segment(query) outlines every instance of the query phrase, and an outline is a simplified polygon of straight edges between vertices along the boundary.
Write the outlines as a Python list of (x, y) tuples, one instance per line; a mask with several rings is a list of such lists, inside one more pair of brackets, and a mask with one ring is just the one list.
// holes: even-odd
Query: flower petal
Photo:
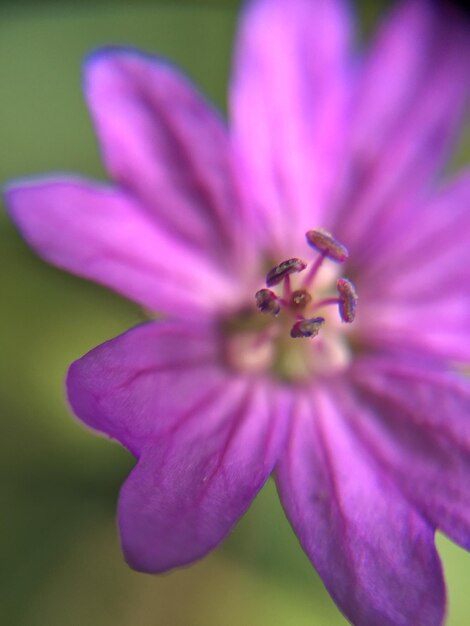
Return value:
[(431, 200), (416, 205), (411, 215), (396, 224), (385, 245), (378, 250), (374, 262), (361, 270), (357, 286), (361, 295), (361, 314), (356, 329), (368, 343), (383, 347), (387, 345), (399, 346), (406, 342), (408, 348), (412, 347), (454, 360), (470, 361), (470, 252), (470, 172), (466, 171), (445, 187)]
[(220, 362), (220, 343), (214, 329), (175, 322), (153, 322), (137, 328), (98, 347), (71, 366), (68, 379), (69, 398), (75, 412), (86, 424), (117, 439), (139, 457), (139, 461), (122, 490), (119, 505), (119, 521), (124, 551), (130, 564), (137, 569), (145, 571), (161, 571), (187, 563), (202, 556), (221, 541), (244, 512), (271, 472), (285, 438), (289, 399), (264, 380), (238, 375), (225, 369)]
[(172, 428), (179, 418), (182, 398), (187, 399), (190, 406), (218, 394), (229, 382), (229, 375), (219, 364), (218, 337), (208, 328), (197, 323), (166, 322), (150, 322), (137, 327), (93, 349), (70, 367), (67, 382), (69, 400), (77, 416), (89, 426), (118, 440), (138, 456), (149, 438)]
[(392, 473), (407, 496), (433, 524), (466, 549), (470, 549), (470, 386), (468, 379), (451, 372), (440, 370), (425, 362), (417, 364), (408, 358), (405, 363), (396, 359), (362, 358), (354, 367), (351, 374), (357, 390), (359, 404), (349, 412), (364, 440), (387, 470)]
[(231, 95), (235, 140), (242, 169), (242, 183), (252, 202), (260, 238), (265, 246), (291, 254), (298, 253), (291, 248), (307, 230), (322, 223), (321, 217), (336, 179), (346, 121), (345, 111), (348, 77), (348, 53), (352, 20), (346, 3), (341, 0), (257, 0), (248, 3), (242, 17), (237, 45)]
[(351, 134), (348, 160), (349, 164), (346, 192), (341, 203), (335, 234), (348, 245), (350, 252), (365, 263), (370, 242), (378, 239), (404, 197), (411, 204), (428, 188), (446, 161), (466, 112), (470, 91), (470, 27), (457, 11), (443, 3), (434, 3), (427, 0), (401, 0), (385, 20), (368, 55), (357, 90), (356, 102), (351, 115)]
[(138, 197), (160, 223), (188, 243), (207, 250), (207, 254), (217, 254), (220, 263), (225, 263), (234, 244), (235, 218), (240, 208), (238, 198), (232, 183), (228, 136), (220, 117), (195, 90), (191, 83), (168, 63), (128, 49), (103, 49), (90, 56), (85, 68), (85, 92), (101, 143), (105, 163), (113, 178)]
[[(266, 388), (252, 386), (245, 380), (243, 385), (228, 384), (225, 392), (209, 405), (198, 409), (179, 427), (149, 443), (121, 492), (119, 504), (119, 522), (123, 547), (128, 563), (136, 569), (149, 572), (157, 572), (188, 563), (203, 556), (222, 541), (245, 511), (271, 472), (284, 442), (286, 407), (274, 393)], [(186, 401), (180, 409), (187, 410)]]
[(325, 389), (302, 399), (297, 412), (286, 454), (281, 459), (277, 472), (280, 495), (287, 514), (306, 552), (320, 574), (327, 588), (348, 619), (357, 626), (408, 626), (412, 624), (440, 625), (443, 619), (445, 595), (442, 573), (437, 553), (434, 546), (432, 528), (410, 506), (363, 448), (339, 410), (331, 394)]
[(162, 232), (148, 215), (132, 198), (111, 188), (72, 178), (63, 178), (54, 180), (39, 180), (10, 186), (6, 193), (6, 200), (13, 218), (29, 244), (46, 260), (62, 268), (110, 287), (152, 310), (187, 316), (189, 310), (212, 311), (235, 296), (233, 282), (216, 267), (172, 236)]

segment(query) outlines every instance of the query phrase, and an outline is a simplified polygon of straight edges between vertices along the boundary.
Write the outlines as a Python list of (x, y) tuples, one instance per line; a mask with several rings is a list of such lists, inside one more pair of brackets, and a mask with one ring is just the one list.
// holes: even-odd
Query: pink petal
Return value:
[(224, 368), (220, 361), (220, 347), (217, 334), (208, 327), (171, 322), (154, 322), (139, 327), (100, 346), (71, 366), (68, 379), (69, 398), (75, 412), (86, 424), (119, 440), (140, 459), (122, 490), (119, 505), (119, 521), (124, 551), (130, 564), (139, 570), (156, 572), (187, 563), (202, 556), (223, 539), (246, 509), (271, 472), (285, 438), (288, 413), (287, 398), (263, 379), (240, 376)]
[(131, 197), (107, 187), (72, 178), (63, 178), (54, 180), (40, 180), (10, 186), (6, 194), (6, 200), (13, 218), (29, 244), (46, 260), (62, 268), (110, 287), (152, 310), (187, 316), (189, 310), (212, 311), (237, 296), (231, 279), (180, 240), (162, 232), (148, 214)]
[(459, 13), (441, 3), (434, 3), (427, 0), (401, 0), (379, 30), (366, 60), (351, 117), (351, 134), (348, 161), (347, 191), (343, 197), (335, 234), (344, 239), (352, 254), (365, 263), (371, 241), (376, 240), (386, 228), (404, 197), (410, 204), (426, 191), (447, 159), (465, 115), (470, 93), (470, 29)]
[(384, 472), (373, 461), (350, 428), (332, 394), (325, 389), (300, 398), (287, 452), (281, 459), (277, 472), (280, 495), (287, 514), (304, 549), (318, 571), (336, 603), (353, 624), (372, 626), (408, 626), (412, 624), (442, 625), (445, 597), (443, 579), (439, 560), (434, 545), (432, 528), (410, 506)]
[(357, 329), (367, 341), (382, 347), (386, 345), (398, 346), (402, 344), (455, 360), (468, 361), (470, 357), (470, 267), (470, 172), (465, 172), (436, 195), (433, 200), (416, 205), (411, 215), (397, 224), (387, 243), (378, 250), (374, 262), (364, 268), (359, 277), (358, 286), (363, 314), (358, 320)]
[(170, 322), (146, 323), (95, 348), (72, 365), (69, 371), (67, 383), (69, 399), (76, 414), (89, 426), (118, 440), (135, 454), (139, 455), (148, 438), (172, 428), (179, 418), (181, 398), (192, 399), (192, 405), (202, 401), (209, 394), (215, 396), (229, 384), (229, 374), (219, 365), (219, 348), (216, 335), (209, 328), (196, 323)]
[(104, 49), (91, 56), (85, 68), (85, 91), (100, 140), (106, 165), (113, 178), (137, 196), (163, 225), (191, 245), (207, 249), (207, 253), (216, 256), (221, 264), (225, 262), (233, 249), (236, 226), (233, 218), (241, 208), (232, 181), (228, 139), (226, 130), (219, 116), (196, 91), (190, 82), (167, 63), (135, 51), (123, 49)]
[(254, 218), (263, 244), (291, 255), (298, 252), (292, 249), (308, 229), (321, 224), (327, 200), (336, 181), (346, 120), (345, 105), (349, 69), (347, 58), (351, 26), (349, 10), (342, 0), (258, 0), (247, 4), (241, 22), (237, 46), (231, 96), (235, 140), (242, 171), (241, 181), (253, 204)]
[(271, 472), (284, 439), (285, 406), (265, 388), (249, 386), (246, 380), (244, 385), (229, 384), (224, 394), (190, 415), (186, 403), (180, 408), (186, 410), (186, 422), (172, 431), (149, 444), (122, 490), (119, 505), (119, 522), (124, 552), (130, 565), (142, 571), (157, 572), (188, 563), (203, 556), (222, 541), (247, 508)]
[(352, 373), (358, 396), (350, 411), (351, 420), (360, 431), (364, 441), (378, 458), (383, 467), (392, 474), (407, 496), (432, 523), (465, 548), (470, 549), (470, 386), (468, 379), (454, 373), (434, 368), (426, 362), (416, 363), (409, 359), (404, 362), (394, 359), (364, 358), (357, 363)]

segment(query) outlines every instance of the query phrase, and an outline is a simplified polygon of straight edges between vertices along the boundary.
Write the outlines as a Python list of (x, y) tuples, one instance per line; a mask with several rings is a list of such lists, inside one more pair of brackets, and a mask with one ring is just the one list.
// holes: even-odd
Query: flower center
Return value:
[[(325, 282), (324, 261), (328, 260), (340, 265), (348, 259), (348, 250), (326, 231), (319, 229), (306, 232), (307, 244), (319, 254), (310, 264), (298, 258), (287, 259), (270, 269), (266, 276), (265, 286), (255, 293), (255, 307), (243, 311), (230, 320), (226, 327), (225, 351), (228, 364), (238, 370), (255, 372), (268, 371), (282, 379), (289, 380), (309, 380), (313, 374), (326, 373), (345, 367), (349, 361), (350, 351), (342, 322), (348, 324), (353, 322), (356, 314), (357, 296), (354, 286), (350, 280), (344, 277), (337, 277), (337, 271)], [(331, 315), (336, 307), (338, 313)]]

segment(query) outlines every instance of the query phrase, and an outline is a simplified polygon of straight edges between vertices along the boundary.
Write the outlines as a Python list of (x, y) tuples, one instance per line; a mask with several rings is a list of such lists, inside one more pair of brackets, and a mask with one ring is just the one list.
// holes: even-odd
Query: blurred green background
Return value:
[[(282, 512), (273, 486), (270, 482), (224, 546), (195, 566), (158, 577), (132, 573), (122, 561), (114, 524), (115, 503), (119, 487), (134, 463), (130, 455), (117, 445), (90, 434), (72, 418), (64, 400), (63, 379), (68, 364), (94, 346), (142, 320), (135, 306), (100, 288), (50, 268), (36, 259), (22, 242), (2, 211), (0, 215), (1, 333), (0, 385), (0, 475), (3, 506), (0, 537), (1, 546), (0, 623), (12, 626), (234, 626), (244, 623), (254, 626), (335, 626), (345, 623), (300, 549)], [(183, 67), (223, 109), (237, 6), (236, 0), (174, 3), (145, 2), (129, 4), (106, 0), (101, 3), (43, 3), (5, 2), (0, 4), (0, 180), (49, 171), (76, 171), (95, 178), (104, 177), (92, 129), (80, 91), (80, 63), (90, 49), (109, 43), (134, 45), (167, 56)], [(470, 622), (470, 558), (441, 537), (437, 540), (445, 563), (450, 599), (449, 626), (467, 626)], [(377, 11), (377, 1), (360, 4), (362, 24), (371, 24)]]

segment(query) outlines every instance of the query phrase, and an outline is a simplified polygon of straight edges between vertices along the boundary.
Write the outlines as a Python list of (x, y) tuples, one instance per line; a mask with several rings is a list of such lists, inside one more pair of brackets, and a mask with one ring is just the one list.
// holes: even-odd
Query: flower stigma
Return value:
[(351, 351), (344, 327), (355, 320), (358, 297), (353, 283), (347, 278), (338, 276), (337, 270), (330, 272), (326, 280), (319, 280), (320, 268), (325, 269), (323, 264), (326, 259), (339, 266), (348, 259), (348, 250), (323, 228), (306, 232), (307, 245), (319, 254), (310, 264), (298, 258), (290, 258), (271, 268), (266, 275), (265, 285), (255, 293), (254, 306), (248, 307), (233, 317), (225, 327), (227, 341), (225, 345), (226, 359), (230, 367), (240, 371), (259, 372), (268, 372), (280, 379), (288, 381), (311, 381), (311, 375), (329, 373), (345, 368), (351, 359)]

